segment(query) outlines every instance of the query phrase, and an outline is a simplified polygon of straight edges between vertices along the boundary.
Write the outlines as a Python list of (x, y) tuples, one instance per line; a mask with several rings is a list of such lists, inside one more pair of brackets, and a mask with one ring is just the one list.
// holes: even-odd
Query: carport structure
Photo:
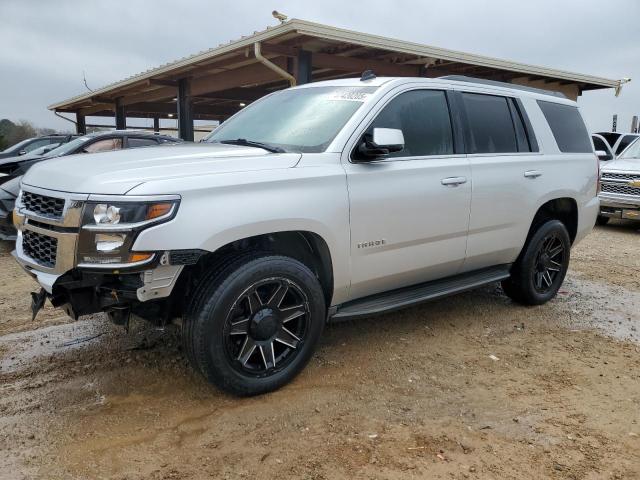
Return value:
[(446, 75), (463, 75), (524, 85), (562, 92), (569, 98), (575, 99), (585, 91), (613, 87), (618, 94), (624, 80), (614, 80), (514, 62), (346, 30), (293, 18), (279, 25), (165, 65), (141, 73), (104, 87), (49, 106), (55, 112), (75, 113), (78, 133), (86, 132), (86, 118), (92, 116), (114, 116), (116, 129), (125, 129), (127, 118), (154, 118), (154, 129), (159, 130), (160, 119), (178, 118), (178, 135), (185, 140), (193, 140), (195, 120), (223, 121), (251, 102), (275, 90), (309, 82), (359, 75), (365, 70), (372, 70), (379, 76), (409, 76), (438, 77)]

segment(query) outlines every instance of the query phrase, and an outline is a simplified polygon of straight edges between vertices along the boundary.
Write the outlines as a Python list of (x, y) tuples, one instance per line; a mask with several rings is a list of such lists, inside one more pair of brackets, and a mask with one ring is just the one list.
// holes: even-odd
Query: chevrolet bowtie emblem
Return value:
[(637, 187), (640, 188), (640, 180), (632, 180), (634, 181), (630, 181), (628, 185), (633, 187)]

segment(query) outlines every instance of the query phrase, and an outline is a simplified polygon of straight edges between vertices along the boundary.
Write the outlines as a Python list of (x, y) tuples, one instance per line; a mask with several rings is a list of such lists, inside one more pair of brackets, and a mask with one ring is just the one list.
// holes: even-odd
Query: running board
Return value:
[(508, 264), (479, 270), (399, 289), (381, 293), (345, 303), (337, 307), (336, 311), (331, 317), (330, 321), (340, 321), (376, 315), (411, 306), (480, 287), (484, 285), (503, 280), (510, 276), (510, 264)]

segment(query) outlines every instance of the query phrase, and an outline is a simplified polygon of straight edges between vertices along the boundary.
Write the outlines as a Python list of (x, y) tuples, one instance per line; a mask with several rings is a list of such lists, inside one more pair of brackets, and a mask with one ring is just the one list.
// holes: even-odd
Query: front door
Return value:
[(440, 278), (458, 273), (462, 267), (465, 257), (471, 198), (471, 175), (469, 163), (465, 155), (455, 153), (453, 131), (446, 94), (440, 90), (419, 89), (401, 92), (389, 99), (362, 133), (370, 135), (375, 127), (402, 129), (405, 141), (404, 150), (374, 161), (358, 162), (357, 153), (350, 153), (350, 160), (345, 162), (350, 202), (352, 281), (350, 295), (353, 299), (388, 290)]

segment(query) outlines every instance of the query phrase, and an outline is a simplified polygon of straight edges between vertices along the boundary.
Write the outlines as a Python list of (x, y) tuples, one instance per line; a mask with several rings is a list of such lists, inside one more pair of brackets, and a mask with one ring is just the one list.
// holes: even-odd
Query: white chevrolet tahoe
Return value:
[(42, 162), (25, 175), (13, 217), (19, 230), (14, 256), (43, 288), (32, 296), (34, 315), (47, 298), (74, 318), (103, 311), (116, 323), (126, 324), (132, 314), (160, 324), (180, 324), (185, 348), (192, 365), (211, 382), (235, 394), (248, 395), (271, 391), (290, 381), (310, 360), (326, 322), (374, 315), (499, 281), (511, 299), (525, 305), (543, 304), (555, 296), (565, 276), (572, 247), (593, 229), (599, 208), (597, 193), (598, 163), (588, 133), (575, 103), (550, 92), (467, 78), (362, 78), (313, 83), (273, 93), (248, 106), (211, 133), (203, 143), (83, 155)]

